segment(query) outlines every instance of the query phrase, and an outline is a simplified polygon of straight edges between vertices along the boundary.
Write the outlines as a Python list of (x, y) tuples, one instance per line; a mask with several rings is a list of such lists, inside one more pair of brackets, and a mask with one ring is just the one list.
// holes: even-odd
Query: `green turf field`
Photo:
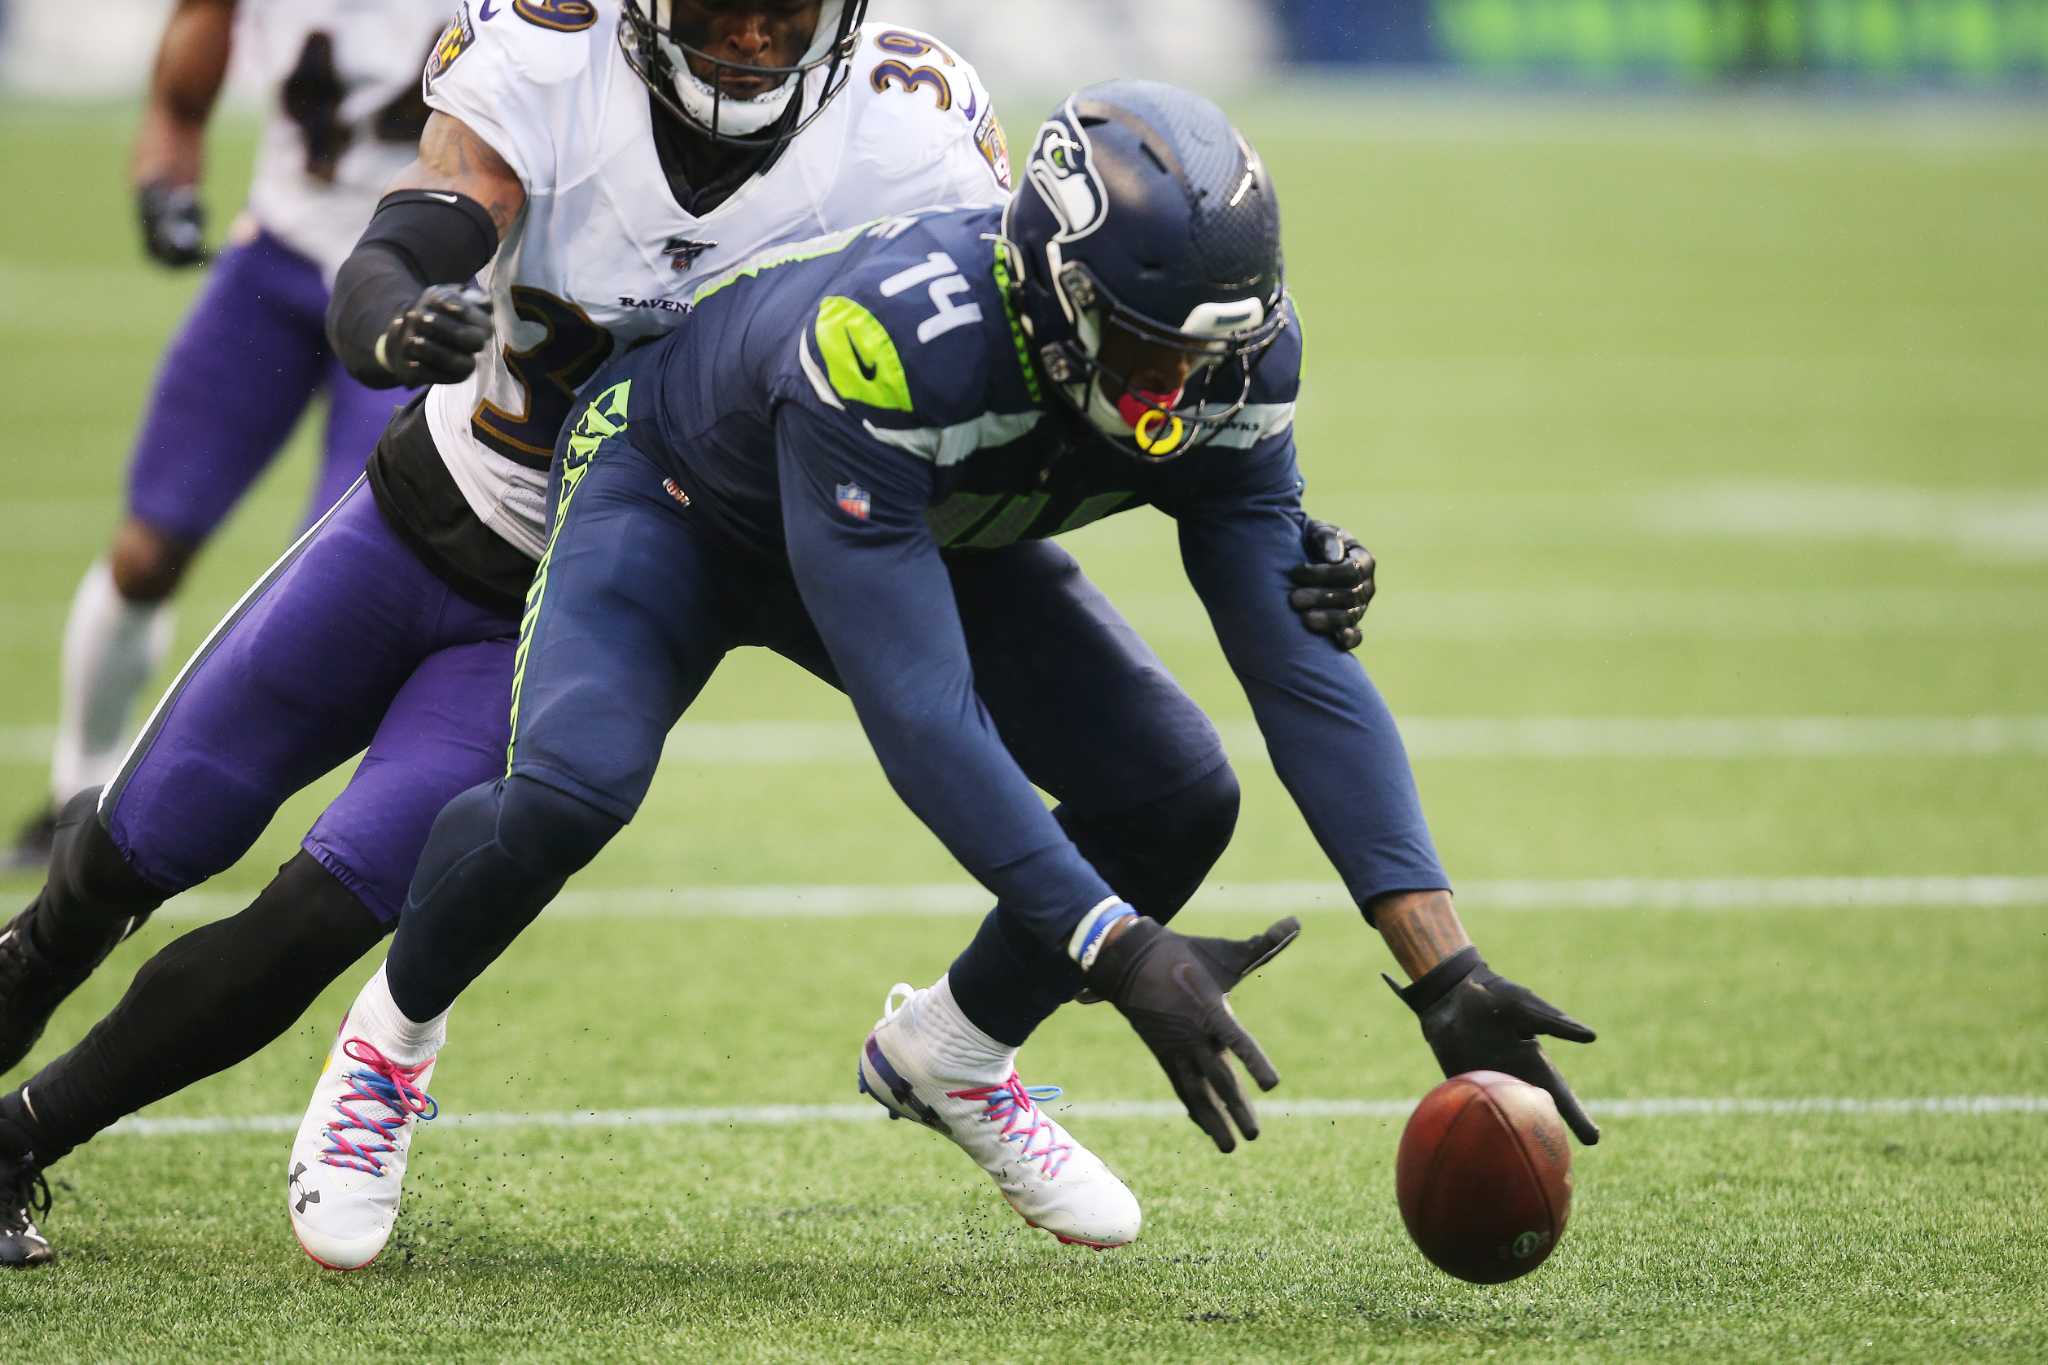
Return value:
[[(865, 759), (846, 704), (772, 658), (736, 657), (681, 729), (641, 819), (462, 1004), (434, 1089), (451, 1118), (420, 1138), (396, 1246), (365, 1275), (324, 1274), (297, 1252), (280, 1201), (287, 1136), (355, 977), (253, 1063), (157, 1107), (153, 1127), (110, 1134), (53, 1170), (55, 1268), (0, 1278), (5, 1359), (426, 1357), (923, 1359), (2037, 1359), (2048, 1357), (2048, 337), (2041, 245), (2048, 207), (2048, 118), (2000, 110), (1452, 103), (1435, 98), (1248, 118), (1286, 196), (1292, 278), (1308, 319), (1310, 384), (1300, 425), (1312, 508), (1359, 530), (1384, 563), (1363, 657), (1407, 725), (1436, 832), (1489, 958), (1602, 1030), (1600, 1043), (1560, 1058), (1609, 1136), (1579, 1157), (1572, 1231), (1539, 1274), (1506, 1288), (1474, 1289), (1431, 1270), (1407, 1244), (1391, 1194), (1399, 1112), (1434, 1080), (1412, 1021), (1374, 976), (1386, 964), (1249, 737), (1233, 740), (1247, 795), (1237, 842), (1185, 924), (1238, 933), (1299, 907), (1307, 934), (1237, 1001), (1284, 1075), (1264, 1138), (1227, 1159), (1170, 1115), (1165, 1081), (1112, 1012), (1069, 1010), (1026, 1051), (1026, 1079), (1067, 1085), (1071, 1125), (1130, 1180), (1148, 1213), (1137, 1247), (1086, 1255), (1025, 1228), (948, 1143), (908, 1126), (854, 1121), (854, 1053), (892, 981), (932, 979), (968, 934), (979, 898)], [(141, 265), (122, 177), (125, 111), (5, 106), (12, 201), (0, 222), (5, 514), (0, 520), (0, 816), (25, 815), (40, 797), (64, 604), (116, 515), (122, 465), (148, 372), (195, 283)], [(1089, 528), (1074, 548), (1236, 737), (1247, 713), (1177, 569), (1166, 521), (1143, 513)], [(246, 900), (294, 845), (326, 787), (291, 805), (243, 866), (167, 913), (60, 1013), (34, 1064), (80, 1034), (167, 936)], [(187, 648), (290, 537), (309, 468), (300, 444), (204, 557), (181, 605)], [(217, 222), (232, 205), (247, 129), (218, 143)]]

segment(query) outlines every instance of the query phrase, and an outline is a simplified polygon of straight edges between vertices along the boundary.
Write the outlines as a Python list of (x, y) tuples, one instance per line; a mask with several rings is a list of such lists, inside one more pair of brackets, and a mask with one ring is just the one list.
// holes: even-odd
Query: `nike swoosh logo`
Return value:
[(878, 367), (870, 363), (858, 348), (849, 331), (848, 336), (848, 346), (854, 357), (856, 365), (864, 379), (871, 381), (878, 377)]
[(478, 11), (479, 21), (487, 21), (494, 17), (497, 11), (495, 7), (495, 0), (484, 0)]
[(459, 203), (459, 198), (456, 194), (427, 191), (423, 191), (427, 197), (452, 205)]

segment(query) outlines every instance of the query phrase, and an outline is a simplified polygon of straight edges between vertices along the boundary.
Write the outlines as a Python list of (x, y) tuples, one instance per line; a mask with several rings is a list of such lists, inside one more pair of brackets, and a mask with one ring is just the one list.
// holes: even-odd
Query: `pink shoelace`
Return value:
[(1055, 1179), (1072, 1151), (1072, 1144), (1056, 1140), (1057, 1126), (1037, 1109), (1036, 1101), (1053, 1099), (1061, 1093), (1059, 1086), (1025, 1087), (1014, 1070), (1000, 1085), (946, 1092), (950, 1098), (985, 1103), (984, 1121), (1002, 1123), (1001, 1140), (1019, 1143), (1021, 1160), (1039, 1162), (1045, 1179)]
[[(376, 1047), (359, 1038), (349, 1038), (342, 1046), (343, 1055), (364, 1065), (347, 1076), (353, 1087), (336, 1098), (333, 1105), (339, 1116), (325, 1125), (327, 1148), (320, 1157), (321, 1163), (380, 1176), (385, 1172), (379, 1155), (397, 1151), (396, 1138), (414, 1116), (431, 1121), (438, 1113), (437, 1103), (416, 1083), (433, 1059), (408, 1068), (385, 1057)], [(357, 1111), (351, 1105), (375, 1103), (391, 1112), (388, 1118), (374, 1118)], [(354, 1140), (347, 1135), (350, 1130), (360, 1130), (368, 1136)]]

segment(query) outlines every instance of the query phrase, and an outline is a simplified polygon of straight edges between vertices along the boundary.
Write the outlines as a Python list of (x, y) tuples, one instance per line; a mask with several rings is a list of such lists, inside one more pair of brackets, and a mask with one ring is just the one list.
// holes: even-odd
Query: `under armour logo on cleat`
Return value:
[(291, 1171), (289, 1181), (291, 1193), (296, 1196), (295, 1212), (303, 1216), (309, 1204), (317, 1204), (321, 1202), (321, 1193), (317, 1190), (307, 1190), (302, 1183), (302, 1177), (309, 1168), (301, 1161)]

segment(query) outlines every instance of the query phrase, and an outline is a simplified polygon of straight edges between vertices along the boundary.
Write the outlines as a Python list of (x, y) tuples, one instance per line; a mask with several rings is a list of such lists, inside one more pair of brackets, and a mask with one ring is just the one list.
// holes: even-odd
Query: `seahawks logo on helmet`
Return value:
[(1219, 108), (1199, 95), (1155, 82), (1115, 81), (1085, 88), (1064, 102), (1040, 128), (1024, 170), (1030, 191), (1014, 194), (1004, 212), (1005, 269), (1014, 262), (1021, 328), (1034, 348), (1039, 370), (1083, 425), (1118, 450), (1150, 461), (1173, 458), (1225, 431), (1250, 401), (1255, 366), (1287, 325), (1277, 205), (1255, 153)]
[(1094, 168), (1091, 143), (1070, 100), (1059, 117), (1044, 123), (1027, 164), (1027, 177), (1060, 222), (1056, 241), (1075, 241), (1093, 233), (1108, 217), (1108, 195), (1100, 175)]

